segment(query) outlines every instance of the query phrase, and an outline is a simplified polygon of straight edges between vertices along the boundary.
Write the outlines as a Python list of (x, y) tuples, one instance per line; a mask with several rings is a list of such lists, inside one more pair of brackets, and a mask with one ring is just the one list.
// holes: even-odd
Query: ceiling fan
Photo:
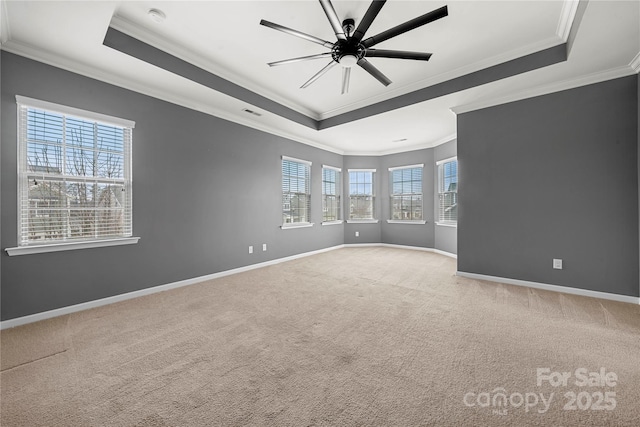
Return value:
[(343, 68), (342, 77), (342, 94), (347, 93), (349, 86), (351, 67), (358, 65), (387, 87), (392, 82), (366, 59), (373, 57), (404, 59), (428, 61), (432, 54), (428, 53), (378, 49), (371, 49), (377, 44), (394, 37), (444, 17), (448, 16), (448, 8), (445, 6), (410, 20), (380, 33), (374, 36), (363, 39), (366, 32), (384, 5), (386, 1), (373, 0), (356, 29), (354, 19), (348, 18), (341, 23), (330, 0), (319, 0), (337, 39), (335, 43), (330, 42), (302, 32), (264, 20), (259, 21), (261, 25), (319, 44), (332, 50), (328, 52), (268, 63), (269, 67), (311, 60), (331, 57), (331, 62), (323, 68), (300, 87), (306, 88), (339, 63)]

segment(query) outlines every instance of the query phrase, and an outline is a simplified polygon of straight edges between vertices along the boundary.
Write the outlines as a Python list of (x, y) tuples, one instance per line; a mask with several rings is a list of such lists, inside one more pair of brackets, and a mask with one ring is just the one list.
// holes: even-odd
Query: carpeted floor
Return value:
[[(379, 247), (375, 248), (346, 248), (145, 297), (2, 331), (1, 336), (1, 426), (348, 426), (561, 426), (640, 426), (640, 306), (471, 280), (455, 276), (455, 260), (431, 253)], [(563, 372), (568, 372), (566, 385), (559, 381)], [(545, 376), (538, 385), (538, 369)], [(583, 376), (593, 382), (583, 386)]]

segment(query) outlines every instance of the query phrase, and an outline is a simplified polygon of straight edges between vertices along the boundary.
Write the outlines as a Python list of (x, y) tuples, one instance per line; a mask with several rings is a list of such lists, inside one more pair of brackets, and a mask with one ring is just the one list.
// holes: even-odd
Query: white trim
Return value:
[(315, 223), (288, 223), (283, 225), (279, 227), (284, 230), (287, 229), (304, 228), (313, 227)]
[(436, 221), (435, 224), (439, 226), (454, 228), (457, 228), (457, 223), (451, 223)]
[(556, 33), (565, 43), (568, 40), (573, 23), (575, 18), (579, 3), (579, 0), (565, 0), (562, 6), (561, 12), (556, 31)]
[(391, 171), (406, 169), (417, 168), (424, 168), (424, 164), (416, 164), (412, 165), (404, 166), (392, 167), (390, 167), (389, 166), (388, 171), (392, 172)]
[(282, 160), (286, 160), (300, 163), (305, 164), (309, 166), (312, 166), (312, 162), (291, 157), (282, 155)]
[(371, 223), (371, 224), (380, 222), (376, 219), (349, 219), (345, 221), (347, 222), (345, 223), (357, 223), (364, 224)]
[(632, 60), (629, 64), (629, 65), (636, 73), (640, 73), (640, 51)]
[(555, 33), (547, 38), (525, 46), (520, 46), (513, 50), (501, 53), (492, 57), (488, 57), (474, 63), (468, 63), (458, 68), (446, 71), (437, 75), (413, 82), (409, 84), (392, 89), (371, 97), (324, 112), (320, 114), (320, 120), (324, 120), (328, 118), (360, 109), (381, 102), (388, 100), (422, 89), (479, 71), (494, 66), (551, 48), (563, 43)]
[(107, 115), (99, 113), (68, 106), (22, 96), (16, 94), (16, 100), (19, 105), (29, 107), (41, 109), (74, 116), (113, 125), (131, 128), (135, 128), (135, 121), (130, 120)]
[(247, 266), (184, 280), (162, 285), (156, 286), (136, 291), (96, 300), (65, 307), (12, 319), (0, 322), (0, 330), (6, 329), (51, 318), (74, 313), (135, 298), (153, 294), (227, 276), (252, 270), (285, 262), (330, 251), (343, 248), (344, 244), (290, 256)]
[(342, 220), (337, 220), (335, 221), (330, 221), (322, 222), (321, 225), (324, 226), (339, 225), (344, 223), (344, 221)]
[(6, 4), (7, 6), (8, 0), (2, 0), (0, 3), (0, 46), (4, 45), (10, 38), (11, 30), (10, 32), (8, 13)]
[(401, 249), (413, 250), (434, 253), (452, 258), (457, 259), (457, 255), (452, 253), (446, 252), (438, 249), (432, 248), (428, 248), (415, 246), (403, 245), (380, 243), (364, 243), (360, 244), (348, 244), (342, 245), (346, 248), (371, 247), (385, 247)]
[(101, 240), (81, 241), (73, 242), (55, 243), (44, 245), (36, 245), (7, 248), (5, 250), (9, 256), (25, 255), (43, 253), (74, 250), (124, 245), (137, 244), (140, 238), (141, 237), (131, 237), (127, 238), (107, 239)]
[(640, 297), (636, 297), (582, 289), (564, 286), (541, 283), (522, 280), (491, 276), (480, 274), (457, 271), (456, 275), (473, 279), (482, 280), (513, 285), (564, 293), (603, 299), (636, 304), (640, 304)]
[(395, 220), (389, 219), (385, 221), (390, 224), (408, 224), (421, 225), (426, 224), (427, 220)]
[(340, 168), (327, 165), (323, 164), (322, 167), (324, 169), (328, 169), (333, 170), (338, 172), (342, 172), (342, 169)]
[(436, 162), (436, 166), (440, 166), (442, 164), (457, 160), (457, 156), (454, 156), (449, 158), (441, 160), (440, 160)]
[[(213, 105), (196, 103), (191, 98), (155, 88), (141, 82), (137, 82), (108, 73), (99, 68), (77, 63), (68, 59), (25, 43), (9, 40), (2, 46), (2, 50), (78, 74), (145, 95), (172, 103), (200, 112), (274, 135), (293, 140), (310, 146), (341, 155), (346, 155), (344, 150), (283, 130), (275, 126), (266, 124), (257, 120), (252, 116), (245, 114), (239, 114), (221, 109)], [(281, 118), (285, 121), (290, 119)]]
[(365, 156), (384, 156), (392, 154), (410, 152), (425, 149), (433, 148), (456, 139), (457, 137), (457, 132), (444, 137), (433, 142), (423, 142), (415, 145), (396, 147), (392, 149), (377, 151), (344, 151), (342, 155)]
[(508, 103), (531, 98), (589, 85), (628, 76), (634, 73), (633, 69), (629, 65), (590, 74), (585, 76), (581, 76), (532, 88), (502, 96), (481, 100), (458, 106), (452, 107), (450, 110), (456, 114), (461, 114), (477, 110)]
[(112, 18), (109, 26), (130, 36), (154, 47), (159, 48), (167, 53), (217, 76), (249, 90), (257, 94), (316, 120), (321, 119), (318, 113), (298, 103), (292, 102), (289, 99), (285, 98), (263, 86), (256, 85), (254, 81), (244, 78), (239, 74), (221, 66), (218, 62), (208, 60), (202, 55), (195, 54), (188, 46), (178, 43), (173, 39), (161, 36), (159, 32), (150, 31), (146, 28), (119, 15), (115, 14)]
[(348, 169), (348, 172), (370, 172), (375, 173), (376, 171), (376, 169)]

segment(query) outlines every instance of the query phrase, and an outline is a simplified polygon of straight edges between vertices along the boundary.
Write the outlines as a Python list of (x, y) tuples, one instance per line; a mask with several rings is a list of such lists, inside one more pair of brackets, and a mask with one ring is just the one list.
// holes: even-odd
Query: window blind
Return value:
[(311, 163), (282, 156), (282, 206), (283, 224), (310, 223), (310, 202), (311, 198), (310, 189), (310, 173)]
[(18, 206), (19, 222), (19, 246), (111, 238), (132, 237), (131, 158), (132, 127), (97, 121), (93, 119), (27, 105), (18, 102), (19, 184)]
[(336, 221), (340, 220), (340, 181), (341, 169), (323, 166), (322, 173), (323, 218), (323, 222)]
[(391, 206), (391, 219), (396, 220), (418, 221), (423, 219), (423, 200), (422, 187), (423, 165), (417, 165), (398, 168), (390, 168)]
[(349, 170), (349, 196), (350, 210), (349, 219), (358, 220), (375, 219), (374, 204), (374, 170)]
[(458, 181), (457, 160), (454, 159), (438, 164), (438, 168), (439, 204), (438, 208), (439, 212), (438, 216), (440, 222), (447, 223), (457, 223), (457, 208), (458, 204), (457, 187)]

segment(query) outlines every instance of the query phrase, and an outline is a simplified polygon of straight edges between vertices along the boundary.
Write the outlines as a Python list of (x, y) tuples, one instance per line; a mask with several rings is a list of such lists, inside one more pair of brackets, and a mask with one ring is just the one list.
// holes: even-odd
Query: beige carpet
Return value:
[[(430, 426), (527, 426), (640, 426), (640, 306), (464, 279), (455, 276), (455, 260), (431, 253), (389, 248), (345, 248), (200, 284), (3, 331), (1, 335), (1, 426)], [(588, 372), (606, 369), (609, 384), (577, 385), (575, 371), (583, 368)], [(537, 368), (571, 373), (566, 385), (537, 384)]]

